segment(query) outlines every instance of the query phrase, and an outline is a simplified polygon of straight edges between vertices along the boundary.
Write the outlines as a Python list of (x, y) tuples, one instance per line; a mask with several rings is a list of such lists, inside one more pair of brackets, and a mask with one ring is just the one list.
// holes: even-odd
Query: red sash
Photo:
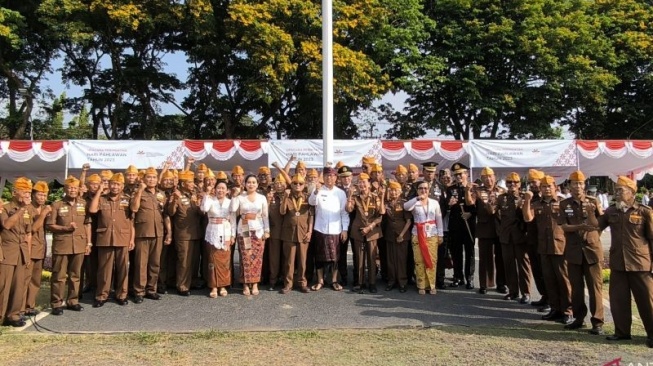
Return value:
[(421, 254), (423, 258), (424, 263), (427, 269), (433, 269), (433, 264), (430, 257), (429, 249), (427, 245), (427, 238), (425, 224), (429, 223), (430, 224), (435, 224), (434, 220), (421, 223), (415, 223), (417, 231), (418, 242)]

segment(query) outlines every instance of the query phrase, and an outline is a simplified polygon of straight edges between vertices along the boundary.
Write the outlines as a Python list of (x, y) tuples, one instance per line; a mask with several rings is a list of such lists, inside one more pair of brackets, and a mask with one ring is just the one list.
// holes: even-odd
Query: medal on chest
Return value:
[(293, 202), (293, 207), (295, 210), (295, 216), (300, 216), (300, 210), (303, 203), (303, 196), (302, 198), (301, 196), (296, 199), (295, 198), (291, 198), (292, 204)]

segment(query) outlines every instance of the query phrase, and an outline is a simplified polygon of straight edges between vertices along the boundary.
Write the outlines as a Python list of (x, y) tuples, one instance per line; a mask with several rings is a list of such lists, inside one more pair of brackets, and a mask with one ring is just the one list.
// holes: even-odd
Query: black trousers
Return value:
[[(462, 230), (458, 229), (449, 231), (450, 239), (449, 246), (452, 256), (454, 264), (454, 279), (460, 281), (464, 280), (469, 283), (473, 283), (475, 267), (474, 241), (467, 230), (464, 227)], [(464, 253), (464, 262), (463, 259), (463, 251)]]
[[(444, 285), (445, 277), (446, 264), (448, 255), (449, 247), (449, 235), (448, 231), (444, 231), (443, 243), (438, 246), (438, 259), (436, 267), (436, 285), (440, 286)], [(414, 260), (413, 262), (413, 273), (414, 271)], [(412, 246), (410, 246), (412, 250)]]

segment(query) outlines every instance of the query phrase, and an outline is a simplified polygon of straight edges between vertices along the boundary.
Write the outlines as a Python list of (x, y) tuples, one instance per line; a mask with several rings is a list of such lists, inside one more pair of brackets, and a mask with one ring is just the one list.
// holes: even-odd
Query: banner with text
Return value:
[[(268, 163), (269, 167), (273, 162), (277, 162), (283, 167), (292, 156), (304, 162), (308, 168), (320, 168), (324, 166), (323, 157), (323, 140), (269, 140)], [(333, 167), (339, 161), (343, 161), (347, 166), (354, 167), (360, 167), (362, 157), (367, 155), (376, 157), (377, 161), (381, 162), (381, 140), (334, 140), (333, 144), (334, 148), (334, 155)], [(293, 163), (293, 167), (297, 163)]]
[(509, 168), (532, 167), (568, 167), (577, 165), (577, 160), (576, 145), (574, 140), (496, 140), (492, 141), (484, 140), (474, 140), (469, 142), (472, 145), (470, 151), (474, 167), (489, 167), (498, 168), (505, 167)]
[(86, 163), (90, 163), (92, 169), (102, 169), (121, 170), (133, 165), (140, 169), (151, 167), (162, 169), (166, 161), (170, 161), (173, 169), (183, 169), (184, 164), (183, 141), (141, 141), (119, 140), (69, 140), (68, 165), (69, 169), (80, 169)]

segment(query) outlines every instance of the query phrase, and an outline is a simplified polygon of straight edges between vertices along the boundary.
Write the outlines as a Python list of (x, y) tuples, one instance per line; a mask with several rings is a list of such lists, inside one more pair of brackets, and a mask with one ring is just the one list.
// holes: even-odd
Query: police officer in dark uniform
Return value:
[[(340, 283), (343, 287), (348, 285), (348, 262), (347, 260), (348, 246), (352, 243), (353, 263), (354, 268), (353, 273), (353, 286), (358, 286), (358, 270), (357, 263), (358, 253), (353, 248), (353, 242), (351, 242), (351, 226), (356, 212), (349, 212), (350, 220), (350, 224), (348, 230), (348, 239), (345, 241), (340, 243), (340, 257), (338, 263), (338, 269), (341, 279)], [(341, 189), (349, 196), (357, 191), (356, 187), (352, 182), (352, 178), (353, 174), (352, 170), (349, 166), (343, 165), (338, 168), (338, 182), (337, 186)]]
[[(474, 242), (476, 215), (474, 206), (465, 205), (465, 189), (470, 189), (471, 185), (468, 181), (468, 167), (461, 163), (455, 163), (452, 167), (455, 183), (446, 189), (445, 197), (444, 212), (449, 212), (449, 218), (448, 227), (450, 238), (449, 242), (454, 264), (454, 280), (450, 287), (458, 287), (466, 282), (466, 289), (474, 289), (474, 273), (475, 267)], [(463, 270), (463, 250), (464, 252), (464, 273)]]

